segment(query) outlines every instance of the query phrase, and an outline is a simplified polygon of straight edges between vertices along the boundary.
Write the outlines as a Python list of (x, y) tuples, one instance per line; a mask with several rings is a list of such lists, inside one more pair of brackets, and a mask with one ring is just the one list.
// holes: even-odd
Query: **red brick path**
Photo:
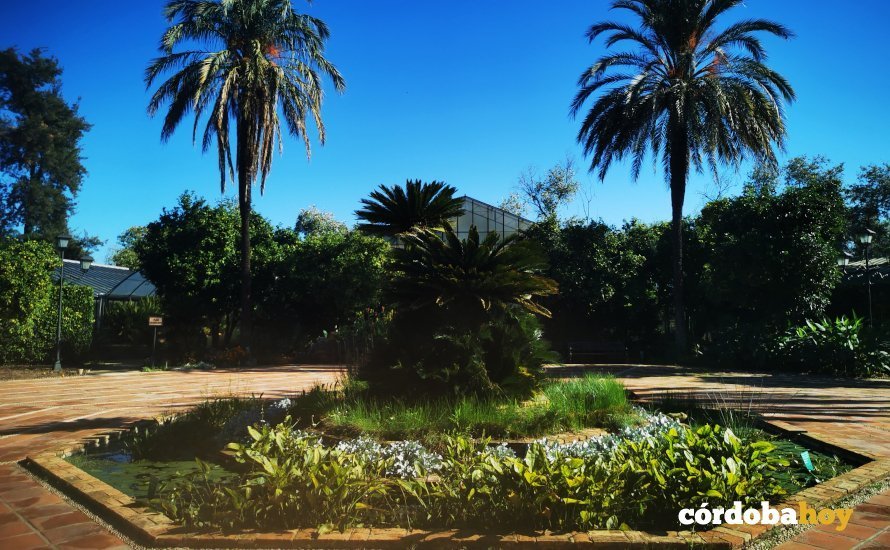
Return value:
[(70, 442), (142, 419), (183, 409), (209, 397), (224, 395), (262, 395), (266, 397), (284, 397), (309, 388), (317, 382), (332, 383), (340, 373), (335, 367), (304, 367), (184, 372), (176, 371), (146, 373), (134, 372), (53, 379), (0, 381), (0, 550), (51, 549), (109, 549), (128, 548), (124, 542), (35, 481), (16, 462), (40, 451), (64, 446)]

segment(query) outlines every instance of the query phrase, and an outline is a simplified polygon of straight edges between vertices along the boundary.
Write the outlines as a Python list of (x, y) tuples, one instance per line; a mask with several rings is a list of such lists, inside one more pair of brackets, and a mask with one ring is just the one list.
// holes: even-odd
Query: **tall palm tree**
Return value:
[(430, 183), (424, 183), (419, 180), (408, 180), (404, 187), (395, 185), (391, 186), (380, 185), (378, 190), (373, 191), (369, 198), (362, 199), (363, 209), (356, 211), (356, 216), (365, 223), (358, 224), (359, 229), (372, 234), (384, 236), (400, 236), (418, 230), (426, 229), (433, 230), (440, 229), (452, 218), (459, 216), (463, 213), (462, 201), (454, 196), (456, 189), (442, 182), (434, 181)]
[(717, 19), (744, 0), (615, 0), (611, 9), (630, 11), (638, 21), (638, 27), (610, 21), (593, 24), (586, 34), (590, 41), (607, 32), (606, 47), (625, 41), (634, 47), (629, 50), (605, 55), (583, 72), (578, 81), (579, 89), (570, 109), (575, 117), (595, 91), (601, 92), (585, 116), (577, 137), (591, 163), (590, 168), (603, 179), (613, 161), (630, 158), (633, 178), (637, 178), (647, 152), (651, 152), (654, 161), (659, 155), (670, 187), (672, 207), (673, 283), (676, 346), (681, 354), (686, 348), (687, 334), (683, 293), (682, 212), (690, 165), (700, 171), (704, 163), (715, 173), (720, 161), (736, 165), (749, 155), (760, 161), (775, 165), (773, 146), (782, 147), (786, 131), (782, 101), (791, 102), (796, 95), (787, 81), (765, 64), (766, 53), (756, 33), (765, 33), (788, 39), (794, 35), (789, 29), (775, 22), (759, 19), (743, 20), (720, 30), (716, 28)]
[[(339, 71), (324, 57), (324, 44), (330, 34), (324, 21), (295, 11), (290, 0), (170, 0), (163, 11), (170, 25), (161, 38), (161, 56), (151, 61), (144, 74), (148, 88), (165, 73), (173, 72), (155, 91), (147, 110), (152, 117), (164, 104), (169, 104), (160, 135), (165, 142), (189, 113), (194, 114), (193, 139), (197, 139), (198, 128), (203, 117), (207, 118), (202, 137), (202, 147), (205, 152), (215, 143), (218, 155), (221, 190), (225, 189), (227, 174), (234, 181), (236, 170), (241, 224), (241, 341), (249, 351), (252, 331), (250, 219), (252, 186), (259, 177), (261, 194), (271, 167), (273, 151), (282, 147), (281, 117), (292, 136), (303, 139), (308, 157), (311, 148), (306, 119), (310, 114), (317, 128), (320, 142), (324, 145), (325, 131), (321, 116), (323, 95), (322, 76), (330, 77), (337, 91), (345, 90), (345, 82)], [(234, 121), (235, 155), (233, 164), (229, 127)]]

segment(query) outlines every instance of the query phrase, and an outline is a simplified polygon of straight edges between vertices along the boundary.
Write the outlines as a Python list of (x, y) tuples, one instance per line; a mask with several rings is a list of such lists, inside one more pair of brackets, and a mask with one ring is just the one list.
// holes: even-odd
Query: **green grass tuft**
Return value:
[(484, 435), (495, 437), (532, 437), (593, 427), (620, 427), (636, 421), (622, 385), (612, 377), (589, 375), (580, 379), (550, 382), (530, 401), (519, 401), (506, 397), (469, 397), (408, 402), (401, 400), (381, 400), (357, 391), (328, 392), (315, 389), (299, 400), (293, 412), (305, 424), (308, 419), (321, 419), (321, 428), (331, 433), (346, 435), (366, 434), (381, 439), (428, 439), (438, 433), (460, 433), (476, 437)]

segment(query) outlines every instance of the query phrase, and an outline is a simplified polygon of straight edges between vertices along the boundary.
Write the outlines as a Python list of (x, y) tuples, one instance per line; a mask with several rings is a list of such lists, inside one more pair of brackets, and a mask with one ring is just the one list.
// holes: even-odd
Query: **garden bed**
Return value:
[[(505, 445), (452, 431), (448, 437), (432, 438), (420, 433), (421, 442), (388, 443), (365, 437), (335, 441), (275, 424), (273, 416), (292, 413), (319, 396), (309, 392), (307, 402), (271, 403), (263, 408), (268, 424), (257, 424), (245, 442), (230, 449), (239, 462), (224, 458), (213, 469), (198, 462), (176, 462), (176, 457), (144, 464), (142, 479), (120, 475), (124, 458), (119, 451), (143, 453), (153, 438), (143, 429), (85, 454), (68, 453), (68, 462), (50, 453), (32, 459), (33, 466), (88, 500), (97, 511), (143, 543), (195, 546), (279, 546), (360, 545), (403, 547), (407, 543), (438, 541), (446, 546), (473, 543), (502, 546), (534, 541), (556, 544), (582, 540), (609, 541), (629, 546), (659, 543), (687, 546), (691, 544), (735, 545), (765, 530), (766, 526), (722, 528), (694, 533), (676, 528), (676, 512), (690, 504), (683, 485), (670, 489), (676, 501), (661, 502), (658, 496), (624, 493), (625, 482), (588, 486), (588, 495), (635, 504), (648, 502), (675, 521), (652, 521), (653, 515), (610, 519), (610, 513), (627, 509), (588, 502), (591, 518), (578, 516), (566, 493), (556, 500), (542, 498), (550, 491), (570, 491), (564, 481), (574, 477), (564, 469), (582, 467), (591, 480), (604, 471), (589, 457), (615, 453), (615, 463), (634, 462), (637, 453), (661, 457), (667, 448), (696, 452), (722, 445), (724, 454), (769, 450), (788, 462), (805, 449), (793, 440), (797, 437), (763, 423), (773, 434), (754, 427), (739, 440), (730, 431), (687, 419), (684, 426), (675, 418), (629, 406), (635, 421), (585, 439), (583, 427), (573, 443), (570, 431), (562, 439), (532, 443), (525, 456)], [(796, 463), (781, 474), (764, 466), (760, 472), (776, 477), (768, 492), (749, 495), (778, 501), (803, 499), (812, 504), (827, 502), (888, 473), (887, 464), (873, 463), (845, 473), (850, 467), (830, 456), (832, 447), (826, 455), (809, 450), (815, 473)], [(323, 486), (348, 498), (351, 490), (391, 492), (385, 499), (368, 501), (369, 513), (341, 505), (303, 485), (310, 499), (265, 515), (224, 495), (228, 490), (253, 484), (251, 497), (270, 505), (268, 479), (291, 476), (291, 482), (280, 485), (285, 491), (300, 486), (293, 473), (268, 471), (269, 461), (279, 466), (296, 455), (301, 468), (314, 468)], [(249, 422), (249, 411), (261, 402), (253, 400), (228, 400), (202, 405), (190, 417), (215, 422), (224, 434), (234, 418)], [(502, 506), (512, 495), (523, 502), (540, 497), (547, 514), (565, 518), (558, 522), (538, 517), (528, 505)], [(331, 477), (331, 465), (366, 469), (358, 477)], [(193, 469), (179, 489), (165, 472)], [(231, 513), (217, 513), (227, 506), (245, 506), (249, 523)], [(644, 467), (634, 474), (656, 478), (671, 468), (648, 470)], [(748, 476), (759, 462), (749, 454), (743, 462)], [(498, 483), (475, 483), (474, 468)], [(580, 424), (610, 424), (595, 414)], [(325, 516), (323, 510), (351, 521), (335, 523)], [(401, 524), (383, 505), (410, 520)], [(556, 456), (560, 462), (554, 468), (541, 467)], [(118, 470), (103, 468), (101, 460), (113, 462)], [(294, 517), (308, 518), (309, 523), (287, 523)], [(516, 469), (518, 475), (498, 473), (499, 469)], [(199, 455), (211, 460), (221, 455), (205, 452)], [(725, 478), (714, 490), (728, 490)], [(464, 502), (465, 511), (454, 512), (457, 503)], [(529, 475), (540, 480), (538, 486), (528, 480)], [(697, 461), (697, 467), (708, 469), (704, 461)], [(217, 510), (194, 512), (202, 506)], [(524, 406), (544, 406), (533, 400)], [(161, 442), (170, 434), (153, 436)], [(178, 424), (168, 420), (162, 427)], [(691, 492), (707, 490), (701, 485)], [(427, 507), (418, 515), (420, 503)]]

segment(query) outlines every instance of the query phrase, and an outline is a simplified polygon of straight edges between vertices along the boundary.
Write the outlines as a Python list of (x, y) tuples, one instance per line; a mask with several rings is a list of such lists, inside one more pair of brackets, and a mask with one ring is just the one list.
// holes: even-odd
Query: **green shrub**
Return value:
[[(62, 349), (64, 357), (71, 358), (78, 358), (84, 355), (91, 347), (93, 335), (95, 302), (92, 288), (84, 286), (77, 286), (65, 284), (63, 291)], [(52, 356), (52, 352), (55, 348), (58, 320), (58, 286), (54, 286), (50, 299), (55, 306), (42, 311), (37, 323), (37, 331), (34, 347), (33, 361), (39, 361), (46, 360)]]
[(124, 344), (136, 346), (148, 345), (151, 341), (153, 330), (147, 323), (147, 317), (162, 315), (161, 301), (156, 297), (147, 297), (138, 300), (109, 302), (102, 318), (102, 326), (98, 336), (103, 341), (114, 344)]
[(371, 360), (356, 374), (387, 394), (428, 395), (487, 395), (509, 393), (520, 397), (529, 395), (541, 383), (544, 364), (557, 362), (559, 358), (544, 338), (539, 320), (532, 314), (508, 305), (501, 314), (494, 315), (485, 323), (471, 329), (454, 325), (449, 315), (442, 311), (400, 312), (392, 319), (386, 339), (375, 348)]
[(234, 484), (211, 479), (209, 465), (199, 462), (201, 471), (170, 487), (162, 487), (155, 504), (169, 516), (196, 527), (246, 528), (286, 528), (297, 525), (334, 526), (342, 529), (351, 524), (365, 523), (370, 519), (385, 513), (394, 497), (395, 482), (384, 477), (386, 462), (361, 463), (352, 455), (323, 447), (318, 439), (292, 430), (286, 423), (273, 428), (266, 425), (248, 429), (252, 440), (248, 445), (229, 444), (236, 460), (247, 469)]
[(842, 316), (832, 320), (825, 318), (818, 322), (809, 320), (803, 325), (791, 328), (785, 333), (779, 336), (771, 346), (769, 351), (777, 364), (782, 367), (797, 370), (847, 376), (870, 376), (890, 373), (890, 353), (880, 347), (867, 335), (861, 318)]
[(38, 354), (34, 346), (42, 317), (53, 311), (51, 296), (52, 283), (50, 273), (60, 264), (51, 246), (45, 243), (34, 241), (20, 241), (12, 239), (1, 239), (0, 244), (0, 363), (21, 362), (32, 362)]
[(582, 456), (565, 456), (544, 445), (533, 444), (524, 458), (516, 458), (485, 441), (446, 436), (437, 477), (428, 476), (419, 461), (415, 466), (416, 478), (386, 477), (392, 458), (369, 460), (365, 454), (323, 447), (317, 437), (293, 430), (286, 422), (274, 427), (265, 426), (250, 430), (251, 443), (229, 445), (236, 459), (247, 468), (233, 481), (216, 481), (199, 472), (163, 488), (153, 504), (170, 516), (191, 526), (274, 529), (322, 526), (326, 529), (385, 525), (529, 530), (534, 529), (567, 530), (673, 525), (675, 516), (664, 512), (700, 505), (703, 499), (713, 505), (729, 505), (737, 499), (749, 504), (784, 494), (774, 475), (788, 464), (768, 441), (741, 442), (731, 431), (714, 426), (667, 431), (638, 441), (624, 440), (611, 450)]
[[(33, 241), (20, 241), (8, 239), (0, 241), (0, 363), (35, 363), (49, 360), (56, 345), (58, 314), (58, 286), (52, 282), (52, 271), (60, 265), (50, 244)], [(91, 288), (65, 284), (64, 292), (62, 334), (63, 352), (68, 359), (81, 355), (89, 349), (92, 339), (94, 311), (94, 300)]]

